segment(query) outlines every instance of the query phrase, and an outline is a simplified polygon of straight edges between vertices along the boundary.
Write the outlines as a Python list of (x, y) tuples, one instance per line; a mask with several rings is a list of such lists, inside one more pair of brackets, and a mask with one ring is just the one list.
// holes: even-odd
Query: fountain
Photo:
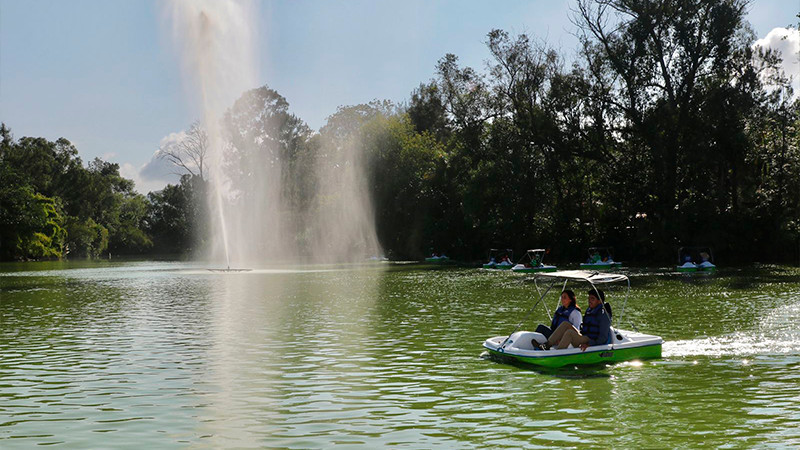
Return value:
[(258, 15), (254, 3), (248, 1), (174, 0), (165, 4), (175, 46), (181, 61), (188, 96), (199, 113), (209, 141), (208, 165), (210, 228), (213, 237), (208, 249), (210, 261), (223, 262), (226, 268), (217, 271), (233, 271), (231, 264), (258, 266), (279, 263), (319, 263), (362, 262), (367, 256), (382, 254), (375, 232), (373, 215), (366, 183), (366, 163), (355, 138), (325, 140), (325, 147), (317, 150), (326, 157), (313, 158), (302, 169), (313, 177), (315, 190), (301, 193), (309, 199), (306, 209), (298, 210), (297, 203), (287, 200), (287, 162), (281, 152), (267, 145), (266, 140), (279, 140), (267, 133), (263, 136), (232, 139), (240, 130), (222, 123), (232, 115), (250, 113), (250, 120), (263, 129), (270, 129), (269, 119), (252, 113), (264, 104), (251, 104), (266, 88), (252, 89), (259, 84), (255, 61), (255, 19)]

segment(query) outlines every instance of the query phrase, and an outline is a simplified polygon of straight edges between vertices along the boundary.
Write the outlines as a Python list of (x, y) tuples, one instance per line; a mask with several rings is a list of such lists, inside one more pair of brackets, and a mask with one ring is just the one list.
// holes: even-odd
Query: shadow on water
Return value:
[(483, 352), (479, 357), (484, 360), (490, 361), (499, 364), (509, 365), (520, 369), (537, 373), (541, 375), (564, 379), (610, 378), (610, 374), (605, 371), (609, 364), (605, 363), (579, 366), (575, 365), (569, 365), (555, 368), (549, 367), (545, 367), (522, 362), (512, 358), (504, 358), (493, 355), (488, 352)]

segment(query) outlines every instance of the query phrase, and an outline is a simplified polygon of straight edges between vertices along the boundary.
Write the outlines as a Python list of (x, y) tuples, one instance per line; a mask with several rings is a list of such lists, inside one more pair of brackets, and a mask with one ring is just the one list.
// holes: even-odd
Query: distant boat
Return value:
[(608, 270), (621, 267), (622, 263), (614, 260), (613, 255), (613, 247), (589, 247), (588, 252), (589, 257), (586, 262), (580, 264), (581, 270)]
[(497, 250), (499, 249), (490, 249), (488, 255), (488, 262), (482, 265), (483, 269), (488, 269), (509, 270), (514, 266), (513, 262), (513, 249)]
[[(541, 333), (528, 331), (516, 331), (522, 324), (517, 325), (510, 335), (493, 337), (486, 340), (483, 345), (491, 358), (503, 362), (517, 362), (554, 368), (569, 365), (587, 365), (610, 362), (661, 358), (663, 339), (658, 336), (615, 328), (614, 323), (622, 323), (621, 317), (615, 321), (612, 315), (612, 323), (608, 343), (588, 347), (584, 352), (579, 348), (556, 349), (555, 347), (543, 351), (540, 346), (548, 341)], [(560, 294), (559, 286), (569, 281), (586, 282), (593, 288), (597, 285), (619, 282), (626, 282), (628, 287), (622, 309), (623, 316), (630, 289), (630, 281), (626, 275), (581, 271), (563, 271), (551, 273), (542, 273), (535, 275), (550, 281), (550, 285), (532, 308), (531, 312), (548, 293), (554, 290)], [(610, 311), (610, 307), (606, 305), (606, 310)]]
[(434, 254), (432, 256), (425, 258), (425, 262), (434, 263), (442, 263), (450, 261), (450, 258), (445, 255), (441, 254), (442, 255)]
[(512, 272), (523, 273), (556, 272), (557, 268), (556, 266), (546, 265), (542, 262), (548, 251), (545, 249), (531, 249), (526, 251), (526, 255), (512, 268)]
[(713, 253), (710, 247), (681, 247), (679, 250), (677, 271), (682, 273), (705, 272), (712, 272), (716, 270), (716, 266), (714, 263)]

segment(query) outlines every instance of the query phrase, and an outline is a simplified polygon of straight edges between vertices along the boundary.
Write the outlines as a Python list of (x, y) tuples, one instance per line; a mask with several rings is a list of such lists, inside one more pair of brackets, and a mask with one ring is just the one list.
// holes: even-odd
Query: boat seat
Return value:
[(533, 350), (538, 349), (538, 345), (547, 342), (547, 338), (545, 338), (543, 334), (537, 332), (523, 331), (513, 333), (509, 339), (513, 341), (512, 346), (522, 350)]

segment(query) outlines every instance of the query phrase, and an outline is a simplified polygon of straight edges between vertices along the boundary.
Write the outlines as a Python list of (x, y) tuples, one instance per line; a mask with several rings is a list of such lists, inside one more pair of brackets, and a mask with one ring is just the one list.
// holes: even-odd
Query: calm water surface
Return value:
[[(332, 446), (372, 448), (491, 448), (612, 447), (619, 448), (734, 447), (799, 447), (800, 435), (800, 269), (785, 267), (730, 269), (711, 276), (676, 275), (665, 271), (630, 270), (633, 291), (625, 314), (643, 331), (665, 337), (664, 359), (544, 373), (481, 359), (483, 339), (509, 333), (532, 304), (536, 288), (527, 276), (470, 269), (383, 265), (359, 269), (323, 267), (221, 274), (187, 263), (39, 263), (0, 266), (0, 449), (52, 445), (74, 448), (218, 448), (222, 447), (327, 448)], [(526, 328), (547, 320), (544, 308), (538, 308)], [(622, 292), (610, 290), (609, 297), (619, 315)], [(582, 307), (586, 302), (585, 288), (577, 286)], [(551, 311), (557, 299), (548, 298)]]

